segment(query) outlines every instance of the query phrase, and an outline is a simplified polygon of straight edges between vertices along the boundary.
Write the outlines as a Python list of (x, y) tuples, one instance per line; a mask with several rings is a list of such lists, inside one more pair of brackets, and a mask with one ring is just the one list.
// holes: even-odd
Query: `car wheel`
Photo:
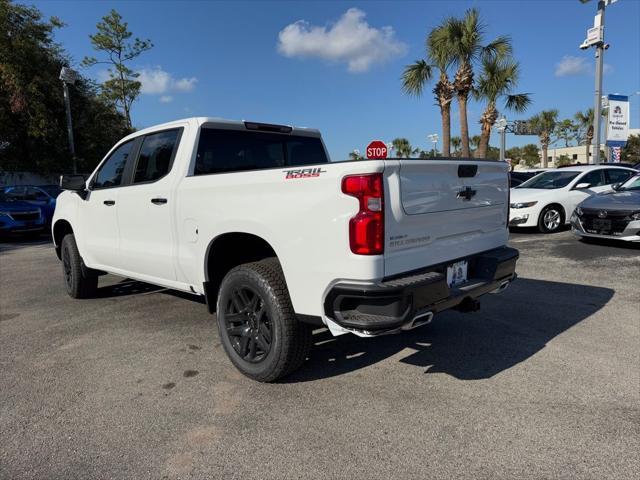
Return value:
[(564, 213), (561, 207), (553, 205), (551, 205), (544, 208), (539, 215), (538, 228), (542, 233), (552, 233), (558, 231), (563, 224), (564, 226)]
[(97, 272), (85, 267), (78, 251), (76, 242), (73, 234), (67, 234), (63, 239), (61, 243), (61, 256), (64, 282), (67, 293), (73, 298), (89, 298), (94, 295), (97, 288), (98, 280)]
[(281, 266), (276, 258), (270, 258), (258, 262), (241, 265), (231, 270), (223, 279), (218, 297), (217, 308), (217, 323), (222, 344), (231, 361), (244, 375), (261, 382), (271, 382), (283, 377), (297, 369), (304, 361), (312, 343), (311, 327), (297, 320), (290, 299)]

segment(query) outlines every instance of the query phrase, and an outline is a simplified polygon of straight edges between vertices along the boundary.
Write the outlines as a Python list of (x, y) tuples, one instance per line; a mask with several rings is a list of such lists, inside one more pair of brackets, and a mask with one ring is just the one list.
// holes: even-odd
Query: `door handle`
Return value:
[(111, 206), (115, 205), (115, 201), (113, 200), (106, 200), (102, 202), (105, 204), (103, 205)]
[(167, 199), (165, 198), (152, 198), (151, 201), (151, 203), (158, 205), (166, 204), (167, 203)]

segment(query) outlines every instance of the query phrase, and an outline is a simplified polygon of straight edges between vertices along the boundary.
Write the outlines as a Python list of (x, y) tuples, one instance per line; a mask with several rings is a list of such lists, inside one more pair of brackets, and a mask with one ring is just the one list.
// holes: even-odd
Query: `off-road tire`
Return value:
[(63, 277), (65, 288), (69, 296), (79, 299), (84, 298), (89, 298), (95, 295), (98, 283), (98, 273), (84, 266), (82, 259), (78, 251), (77, 245), (73, 234), (67, 234), (63, 239), (61, 243), (61, 254)]
[[(261, 261), (239, 265), (228, 272), (221, 284), (217, 304), (217, 322), (221, 342), (229, 358), (239, 371), (248, 377), (261, 382), (272, 382), (284, 377), (300, 367), (304, 361), (312, 345), (312, 336), (311, 327), (298, 321), (293, 308), (282, 269), (277, 258), (268, 258)], [(242, 309), (238, 308), (238, 293), (251, 292), (257, 296), (260, 307), (256, 307), (253, 311), (260, 310), (258, 321), (254, 312), (252, 327), (247, 319), (246, 328), (243, 320), (237, 320)], [(257, 341), (260, 330), (260, 317), (269, 327), (271, 332), (268, 353), (261, 349), (262, 357), (251, 359), (247, 349), (253, 347), (255, 356), (260, 347)], [(239, 342), (245, 338), (231, 334), (241, 328), (245, 332), (254, 327), (257, 340), (249, 347), (245, 342), (244, 349)], [(248, 306), (245, 315), (250, 316)], [(261, 337), (263, 346), (266, 337)], [(248, 352), (244, 357), (240, 352)]]

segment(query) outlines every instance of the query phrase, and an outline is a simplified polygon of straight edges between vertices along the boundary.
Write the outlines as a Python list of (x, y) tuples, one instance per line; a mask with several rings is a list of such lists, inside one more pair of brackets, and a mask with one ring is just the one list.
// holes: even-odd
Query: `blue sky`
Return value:
[[(143, 127), (179, 118), (200, 115), (288, 124), (320, 128), (333, 160), (344, 159), (353, 148), (363, 149), (370, 140), (378, 138), (388, 141), (399, 136), (407, 137), (413, 145), (430, 148), (425, 135), (440, 131), (440, 115), (429, 92), (419, 99), (404, 96), (400, 90), (400, 76), (404, 65), (424, 56), (424, 35), (447, 15), (462, 15), (468, 7), (477, 7), (487, 25), (486, 39), (508, 34), (512, 38), (515, 56), (521, 62), (521, 80), (517, 91), (532, 93), (533, 103), (526, 115), (507, 113), (509, 119), (523, 118), (544, 109), (557, 108), (565, 118), (594, 104), (593, 50), (578, 50), (596, 11), (595, 0), (583, 6), (578, 0), (510, 0), (402, 2), (295, 2), (61, 1), (50, 0), (33, 3), (47, 16), (59, 16), (68, 26), (56, 32), (56, 37), (78, 65), (85, 55), (94, 55), (89, 38), (101, 16), (116, 7), (136, 36), (153, 40), (154, 48), (134, 61), (132, 68), (143, 72), (143, 93), (133, 109), (134, 125)], [(640, 1), (621, 0), (607, 9), (605, 37), (611, 45), (605, 56), (604, 93), (632, 94), (640, 91)], [(468, 111), (471, 134), (478, 133), (478, 119), (484, 105), (472, 101)], [(631, 128), (640, 128), (640, 95), (631, 96)], [(536, 141), (534, 137), (509, 137), (508, 146)], [(83, 73), (99, 79), (103, 73), (97, 65)], [(453, 134), (458, 133), (458, 120), (455, 111), (452, 120)], [(494, 134), (491, 144), (498, 145)]]

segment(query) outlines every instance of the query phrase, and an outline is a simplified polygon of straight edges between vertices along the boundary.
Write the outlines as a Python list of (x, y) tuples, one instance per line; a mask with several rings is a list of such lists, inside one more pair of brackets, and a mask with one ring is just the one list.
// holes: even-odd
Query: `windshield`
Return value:
[(550, 189), (555, 189), (562, 188), (568, 185), (580, 172), (570, 171), (547, 171), (549, 172), (542, 173), (514, 188)]
[(627, 182), (623, 184), (619, 190), (633, 190), (637, 191), (640, 190), (640, 175), (636, 175), (628, 180)]

